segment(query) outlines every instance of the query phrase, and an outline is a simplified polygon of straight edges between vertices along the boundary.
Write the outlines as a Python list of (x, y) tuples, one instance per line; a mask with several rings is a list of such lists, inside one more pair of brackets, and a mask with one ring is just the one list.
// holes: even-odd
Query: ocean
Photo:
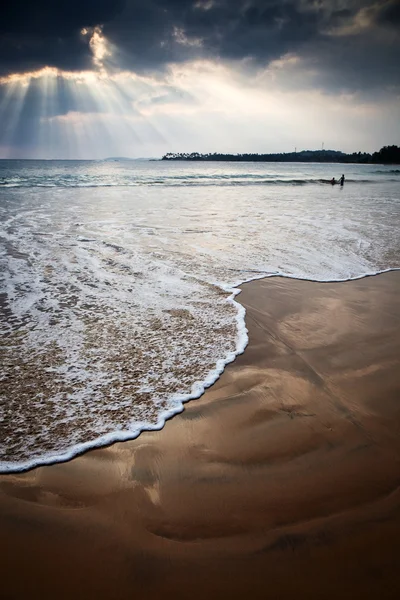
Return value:
[[(2, 360), (0, 414), (0, 472), (24, 470), (32, 466), (65, 460), (87, 449), (136, 437), (141, 431), (162, 428), (165, 419), (182, 410), (184, 402), (200, 395), (247, 344), (244, 309), (235, 299), (243, 282), (272, 275), (321, 281), (341, 281), (400, 268), (400, 168), (394, 166), (278, 163), (221, 163), (111, 160), (101, 161), (0, 161), (1, 312)], [(343, 188), (325, 182), (344, 173), (346, 180)]]

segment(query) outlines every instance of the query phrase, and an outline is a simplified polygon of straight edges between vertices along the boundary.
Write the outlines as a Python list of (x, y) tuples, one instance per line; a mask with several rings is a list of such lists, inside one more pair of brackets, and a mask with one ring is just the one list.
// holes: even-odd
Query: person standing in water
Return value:
[(336, 184), (336, 181), (334, 176), (330, 182), (332, 185)]
[(343, 173), (342, 176), (340, 178), (340, 185), (342, 186), (344, 185), (345, 177)]

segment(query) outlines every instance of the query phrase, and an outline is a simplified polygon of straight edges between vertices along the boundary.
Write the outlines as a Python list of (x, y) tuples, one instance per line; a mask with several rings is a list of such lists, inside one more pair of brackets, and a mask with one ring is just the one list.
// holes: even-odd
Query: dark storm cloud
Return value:
[(113, 19), (123, 8), (125, 4), (124, 0), (70, 0), (66, 1), (42, 0), (13, 0), (13, 2), (7, 3), (6, 7), (2, 12), (2, 19), (0, 23), (0, 33), (15, 34), (21, 34), (47, 36), (55, 33), (61, 37), (65, 35), (70, 35), (83, 26), (93, 26)]
[(170, 62), (182, 62), (192, 58), (219, 58), (230, 61), (248, 59), (248, 65), (257, 68), (288, 53), (299, 54), (320, 71), (325, 85), (363, 89), (369, 86), (398, 84), (400, 76), (396, 58), (400, 49), (398, 28), (400, 0), (118, 0), (74, 0), (54, 2), (50, 0), (31, 1), (17, 0), (7, 10), (0, 23), (0, 72), (5, 73), (35, 69), (47, 65), (70, 70), (92, 68), (91, 55), (88, 38), (80, 34), (81, 28), (102, 25), (105, 36), (115, 46), (114, 63), (117, 67), (136, 71), (161, 70)]
[(389, 2), (391, 3), (384, 4), (378, 14), (378, 22), (394, 27), (400, 27), (400, 2)]
[(168, 62), (182, 61), (196, 57), (218, 57), (230, 60), (250, 58), (263, 63), (297, 47), (304, 41), (316, 36), (323, 17), (323, 10), (312, 0), (216, 0), (208, 2), (200, 2), (196, 0), (151, 0), (145, 3), (131, 1), (127, 3), (124, 12), (104, 27), (104, 33), (121, 51), (118, 61), (123, 67), (141, 69), (161, 67)]
[(52, 66), (68, 70), (91, 68), (91, 54), (88, 43), (80, 34), (82, 27), (91, 27), (111, 21), (124, 8), (125, 0), (11, 0), (1, 9), (0, 28), (0, 74), (38, 69), (44, 66)]

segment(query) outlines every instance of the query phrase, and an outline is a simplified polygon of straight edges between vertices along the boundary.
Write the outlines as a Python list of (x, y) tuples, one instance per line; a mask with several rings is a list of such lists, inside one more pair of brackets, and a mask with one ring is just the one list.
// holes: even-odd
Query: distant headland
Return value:
[(383, 147), (378, 151), (372, 154), (359, 152), (348, 154), (340, 151), (330, 150), (305, 150), (298, 152), (283, 153), (261, 154), (252, 153), (236, 154), (212, 153), (202, 154), (197, 152), (189, 153), (168, 153), (163, 156), (161, 160), (172, 161), (223, 161), (246, 162), (312, 162), (331, 163), (400, 164), (400, 147), (393, 145)]

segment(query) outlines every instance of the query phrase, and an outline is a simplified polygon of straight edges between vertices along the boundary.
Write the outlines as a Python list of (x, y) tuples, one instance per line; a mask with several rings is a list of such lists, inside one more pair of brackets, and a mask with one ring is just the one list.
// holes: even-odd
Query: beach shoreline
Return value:
[(400, 567), (400, 361), (399, 273), (391, 272), (341, 283), (317, 283), (271, 276), (245, 284), (236, 300), (245, 307), (250, 344), (201, 398), (187, 403), (184, 412), (167, 422), (161, 431), (145, 432), (134, 440), (91, 451), (66, 463), (37, 468), (24, 474), (0, 475), (0, 523), (5, 551), (2, 563), (2, 587), (5, 598), (123, 598), (133, 594), (150, 599), (165, 595), (177, 598), (322, 598), (398, 598), (400, 589), (397, 575)]

